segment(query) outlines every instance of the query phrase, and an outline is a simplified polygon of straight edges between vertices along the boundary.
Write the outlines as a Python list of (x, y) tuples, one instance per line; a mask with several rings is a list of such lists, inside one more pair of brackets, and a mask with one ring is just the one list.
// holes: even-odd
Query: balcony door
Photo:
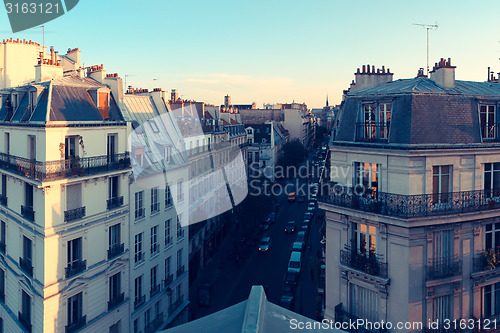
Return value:
[(107, 139), (107, 149), (108, 163), (110, 162), (114, 162), (115, 158), (115, 154), (117, 153), (117, 135), (115, 134), (108, 134)]
[(82, 207), (82, 189), (81, 184), (72, 184), (74, 185), (69, 185), (66, 187), (67, 195), (67, 211), (68, 211)]

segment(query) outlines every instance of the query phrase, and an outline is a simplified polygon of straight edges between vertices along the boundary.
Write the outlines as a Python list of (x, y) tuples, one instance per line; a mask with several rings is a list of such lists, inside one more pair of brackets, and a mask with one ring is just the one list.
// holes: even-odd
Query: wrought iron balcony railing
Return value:
[(183, 265), (181, 266), (177, 269), (177, 277), (178, 277), (183, 274), (185, 270), (185, 266)]
[(86, 260), (79, 260), (81, 261), (77, 261), (70, 264), (65, 268), (66, 278), (68, 278), (86, 270), (87, 266), (86, 265)]
[(184, 295), (180, 295), (171, 305), (170, 303), (168, 310), (170, 316), (174, 311), (178, 309), (180, 305), (184, 302)]
[(376, 122), (369, 121), (356, 124), (356, 137), (357, 141), (374, 142), (387, 142), (389, 136), (390, 122)]
[(109, 210), (123, 206), (123, 196), (119, 196), (121, 197), (115, 197), (108, 199), (107, 200), (107, 209)]
[(111, 259), (119, 255), (124, 252), (124, 243), (120, 243), (122, 244), (114, 244), (109, 247), (107, 251), (108, 257), (108, 259)]
[(468, 212), (482, 211), (500, 208), (500, 196), (491, 196), (494, 194), (489, 190), (481, 190), (465, 191), (435, 194), (405, 195), (366, 190), (361, 187), (349, 187), (327, 183), (324, 187), (330, 186), (329, 191), (329, 195), (324, 195), (320, 197), (320, 201), (329, 204), (389, 216), (405, 218), (453, 214)]
[(129, 152), (126, 153), (79, 158), (78, 157), (69, 159), (43, 162), (2, 153), (0, 153), (0, 169), (15, 173), (19, 175), (38, 180), (51, 180), (81, 176), (93, 175), (111, 171), (125, 169), (130, 167), (130, 161)]
[(371, 275), (378, 276), (385, 278), (389, 277), (388, 276), (388, 264), (381, 261), (383, 257), (382, 255), (372, 254), (371, 253), (367, 256), (363, 254), (357, 252), (357, 249), (345, 246), (345, 250), (340, 250), (340, 264), (351, 267)]
[(64, 212), (64, 221), (67, 222), (73, 221), (85, 217), (86, 213), (86, 207), (84, 206), (85, 207), (81, 207), (70, 210)]
[(136, 297), (134, 301), (134, 309), (137, 309), (138, 308), (145, 303), (145, 295), (141, 295), (143, 296)]
[(161, 313), (159, 313), (156, 318), (145, 326), (145, 333), (151, 333), (156, 331), (160, 326), (163, 322), (163, 312)]
[(6, 195), (0, 194), (0, 205), (5, 206), (3, 207), (7, 207), (8, 203), (8, 199)]
[(124, 292), (122, 292), (122, 293), (116, 296), (108, 301), (108, 311), (116, 307), (124, 301)]
[(31, 333), (32, 327), (31, 322), (31, 318), (29, 318), (24, 314), (22, 312), (18, 312), (18, 319), (19, 321), (26, 330), (27, 332)]
[(488, 270), (492, 270), (500, 267), (500, 248), (495, 248), (497, 249), (492, 249), (480, 251), (475, 253), (473, 260), (473, 272), (476, 272)]
[(34, 222), (35, 213), (32, 207), (28, 207), (23, 205), (21, 205), (21, 215), (26, 219), (32, 222)]
[[(357, 322), (360, 318), (342, 309), (344, 304), (340, 303), (334, 308), (335, 314), (335, 322), (344, 323), (348, 323)], [(350, 325), (342, 325), (344, 331), (352, 333), (386, 333), (387, 331), (385, 327), (383, 328), (371, 330), (367, 329), (364, 327), (360, 327), (360, 325), (354, 325), (354, 328)], [(364, 321), (367, 322), (366, 318)]]
[(33, 270), (32, 261), (33, 260), (20, 257), (19, 259), (19, 263), (22, 270), (30, 276), (33, 276)]
[(158, 285), (152, 287), (150, 291), (150, 297), (152, 297), (157, 294), (160, 291), (161, 287), (160, 289), (160, 284), (156, 284)]
[(65, 333), (72, 333), (76, 331), (86, 325), (86, 315), (83, 316), (77, 320), (70, 323), (65, 327)]
[(167, 278), (163, 280), (163, 288), (165, 288), (170, 285), (173, 281), (173, 274), (168, 274)]
[(461, 261), (458, 256), (446, 256), (444, 257), (440, 257), (428, 260), (427, 267), (427, 280), (433, 280), (438, 279), (455, 276), (461, 274), (462, 270), (462, 265)]

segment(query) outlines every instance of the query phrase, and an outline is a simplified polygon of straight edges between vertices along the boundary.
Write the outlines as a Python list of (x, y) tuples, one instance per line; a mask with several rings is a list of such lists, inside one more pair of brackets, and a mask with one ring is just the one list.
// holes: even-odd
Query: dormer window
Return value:
[(36, 107), (37, 97), (37, 91), (30, 91), (29, 94), (29, 106), (30, 106), (32, 110)]
[(158, 133), (159, 131), (158, 127), (154, 120), (150, 120), (149, 123), (154, 133)]
[(104, 120), (109, 119), (109, 113), (108, 115), (109, 105), (109, 92), (98, 92), (98, 108)]
[(144, 149), (142, 148), (136, 148), (134, 151), (134, 157), (137, 164), (141, 166), (143, 165), (144, 153)]
[(363, 105), (361, 117), (361, 122), (358, 122), (357, 127), (357, 139), (364, 141), (387, 141), (389, 137), (390, 124), (391, 118), (391, 103), (382, 103), (378, 104), (372, 103), (367, 103)]
[(483, 139), (493, 139), (497, 138), (496, 114), (496, 109), (495, 105), (480, 105), (480, 111), (479, 109), (481, 128), (481, 134)]

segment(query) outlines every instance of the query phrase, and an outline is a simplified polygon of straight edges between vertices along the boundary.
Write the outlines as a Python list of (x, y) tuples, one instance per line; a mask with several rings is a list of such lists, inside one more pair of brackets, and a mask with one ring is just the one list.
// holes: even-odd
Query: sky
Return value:
[[(395, 79), (411, 78), (416, 76), (418, 68), (426, 66), (426, 29), (411, 24), (437, 24), (439, 29), (430, 31), (430, 67), (441, 58), (451, 58), (459, 80), (486, 81), (488, 65), (496, 72), (500, 72), (500, 22), (497, 17), (500, 7), (499, 0), (461, 1), (439, 1), (363, 0), (345, 1), (323, 0), (298, 1), (294, 0), (236, 0), (230, 1), (158, 0), (80, 0), (76, 7), (64, 15), (45, 24), (45, 44), (64, 54), (68, 48), (80, 47), (85, 65), (103, 64), (108, 73), (118, 73), (123, 79), (127, 73), (127, 84), (137, 88), (161, 87), (165, 90), (177, 89), (182, 98), (221, 105), (226, 94), (230, 95), (234, 104), (273, 103), (305, 102), (311, 108), (324, 106), (327, 94), (331, 105), (340, 103), (343, 90), (348, 88), (357, 68), (365, 64), (389, 67)], [(0, 38), (25, 38), (42, 42), (41, 29), (32, 29), (13, 34), (5, 12), (0, 12)]]

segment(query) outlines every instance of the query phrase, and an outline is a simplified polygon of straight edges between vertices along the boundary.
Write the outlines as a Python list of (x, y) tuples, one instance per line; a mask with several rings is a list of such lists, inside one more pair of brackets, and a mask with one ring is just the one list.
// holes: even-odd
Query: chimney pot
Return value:
[(363, 65), (362, 68), (362, 73), (365, 73), (365, 65)]

